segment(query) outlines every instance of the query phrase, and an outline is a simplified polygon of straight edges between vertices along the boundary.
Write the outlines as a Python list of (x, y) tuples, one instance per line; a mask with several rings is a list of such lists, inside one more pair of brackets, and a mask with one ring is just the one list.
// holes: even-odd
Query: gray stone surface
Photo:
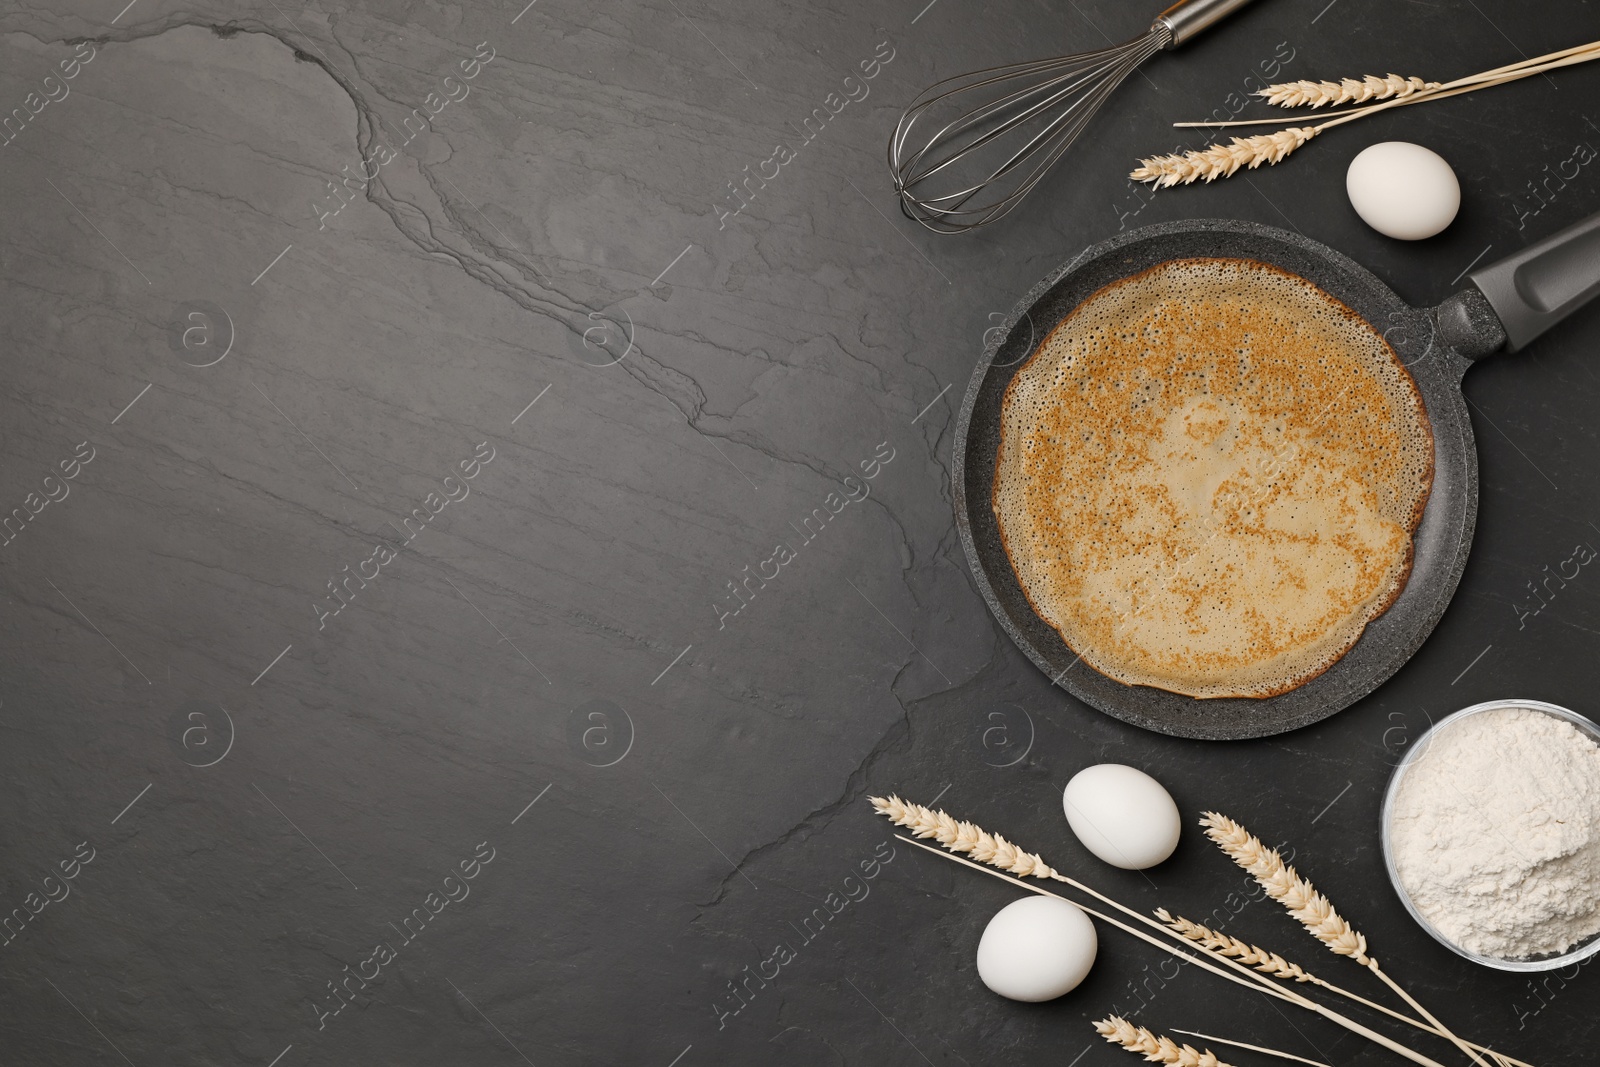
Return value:
[[(1438, 302), (1468, 267), (1577, 220), (1600, 206), (1600, 172), (1574, 146), (1600, 146), (1599, 69), (1578, 69), (1333, 130), (1279, 168), (1152, 197), (1122, 177), (1134, 157), (1178, 142), (1166, 122), (1234, 109), (1268, 64), (1289, 78), (1389, 72), (1448, 78), (1600, 36), (1593, 2), (1382, 5), (1364, 0), (1265, 0), (1129, 81), (1071, 159), (1006, 223), (964, 239), (927, 236), (896, 214), (882, 149), (897, 110), (930, 80), (994, 62), (1088, 48), (1137, 31), (1148, 15), (1116, 4), (569, 4), (229, 4), (74, 0), (0, 10), (0, 113), (30, 116), (0, 154), (0, 268), (5, 280), (0, 507), (38, 511), (0, 551), (0, 909), (20, 908), (85, 841), (94, 858), (0, 950), (0, 1060), (21, 1064), (788, 1064), (1128, 1063), (1087, 1026), (1114, 1007), (1158, 1028), (1203, 1029), (1346, 1065), (1386, 1056), (1323, 1021), (1285, 1015), (1110, 930), (1087, 984), (1046, 1006), (1003, 1003), (977, 983), (972, 957), (982, 925), (1015, 891), (894, 843), (863, 797), (896, 790), (1000, 830), (1134, 904), (1207, 916), (1372, 995), (1382, 991), (1309, 943), (1193, 832), (1150, 878), (1104, 869), (1066, 832), (1058, 790), (1084, 764), (1128, 761), (1166, 781), (1187, 815), (1217, 807), (1278, 842), (1369, 936), (1379, 957), (1445, 1019), (1534, 1063), (1581, 1062), (1594, 1044), (1594, 978), (1586, 971), (1533, 983), (1456, 960), (1408, 921), (1383, 876), (1375, 818), (1390, 765), (1437, 715), (1492, 696), (1535, 696), (1591, 713), (1600, 583), (1585, 570), (1538, 602), (1529, 591), (1596, 530), (1597, 313), (1582, 314), (1522, 354), (1486, 360), (1466, 376), (1483, 466), (1477, 541), (1456, 601), (1416, 658), (1369, 698), (1317, 726), (1260, 742), (1204, 743), (1154, 735), (1101, 716), (1048, 684), (989, 618), (960, 556), (947, 481), (952, 415), (989, 327), (1049, 269), (1124, 226), (1206, 215), (1286, 225), (1349, 253), (1418, 306)], [(1343, 166), (1366, 144), (1394, 137), (1429, 144), (1458, 167), (1465, 206), (1441, 238), (1404, 246), (1365, 230), (1343, 199)], [(328, 985), (383, 942), (394, 952), (356, 1004), (332, 1016)], [(876, 53), (876, 77), (807, 144), (794, 128)], [(783, 142), (797, 153), (739, 214), (727, 188)], [(737, 616), (728, 587), (783, 542), (795, 555)], [(737, 1015), (716, 1006), (783, 941), (795, 954)], [(875, 477), (807, 540), (795, 529), (867, 461)], [(342, 198), (328, 187), (386, 146), (396, 155)], [(326, 583), (365, 571), (337, 615)], [(859, 885), (817, 935), (803, 920)], [(431, 126), (402, 145), (433, 92)], [(78, 50), (74, 78), (45, 83)]]

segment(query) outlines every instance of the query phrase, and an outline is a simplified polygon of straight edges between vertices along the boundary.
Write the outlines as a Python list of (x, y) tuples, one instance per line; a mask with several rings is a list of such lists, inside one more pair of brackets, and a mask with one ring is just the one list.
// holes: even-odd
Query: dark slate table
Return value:
[[(1267, 0), (1127, 82), (1073, 157), (1007, 223), (960, 240), (927, 235), (896, 214), (882, 150), (897, 111), (929, 80), (997, 62), (1101, 46), (1139, 30), (1150, 12), (1100, 0), (1048, 4), (414, 3), (69, 0), (2, 13), (0, 219), (6, 287), (0, 505), (15, 517), (0, 555), (0, 848), (4, 910), (24, 909), (0, 950), (0, 1061), (31, 1065), (566, 1064), (1132, 1064), (1088, 1027), (1114, 1009), (1161, 1029), (1201, 1029), (1340, 1064), (1400, 1062), (1319, 1019), (1289, 1015), (1109, 929), (1090, 980), (1044, 1006), (1001, 1002), (978, 984), (972, 956), (985, 921), (1017, 891), (897, 843), (863, 798), (894, 790), (1002, 831), (1132, 904), (1201, 915), (1377, 997), (1380, 988), (1309, 942), (1190, 826), (1175, 858), (1143, 878), (1101, 866), (1067, 832), (1058, 790), (1090, 762), (1131, 762), (1165, 781), (1187, 815), (1217, 807), (1279, 843), (1369, 936), (1380, 959), (1449, 1022), (1538, 1064), (1593, 1059), (1595, 977), (1492, 974), (1451, 956), (1405, 917), (1382, 871), (1375, 820), (1390, 767), (1435, 717), (1484, 698), (1534, 696), (1593, 714), (1600, 580), (1585, 570), (1532, 611), (1529, 585), (1600, 536), (1595, 498), (1598, 312), (1583, 314), (1521, 355), (1489, 359), (1467, 377), (1484, 474), (1476, 548), (1453, 606), (1419, 656), (1370, 698), (1318, 726), (1254, 743), (1201, 743), (1142, 733), (1081, 706), (1029, 666), (982, 608), (953, 529), (948, 478), (953, 414), (987, 330), (1046, 271), (1121, 228), (1179, 217), (1231, 216), (1292, 228), (1354, 255), (1418, 304), (1447, 296), (1464, 272), (1600, 208), (1600, 69), (1578, 69), (1341, 128), (1274, 170), (1153, 196), (1123, 176), (1138, 155), (1187, 143), (1167, 122), (1238, 110), (1256, 79), (1397, 73), (1447, 79), (1600, 36), (1593, 0), (1384, 4), (1365, 0)], [(1401, 245), (1364, 228), (1344, 199), (1343, 167), (1366, 144), (1393, 137), (1429, 144), (1458, 168), (1464, 207), (1441, 238)], [(747, 205), (728, 184), (778, 169)]]

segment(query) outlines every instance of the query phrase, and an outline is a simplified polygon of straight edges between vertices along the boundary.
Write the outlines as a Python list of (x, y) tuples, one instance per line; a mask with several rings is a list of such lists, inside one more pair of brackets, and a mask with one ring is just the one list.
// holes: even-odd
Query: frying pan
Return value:
[[(986, 350), (968, 387), (958, 421), (954, 449), (954, 501), (958, 531), (981, 593), (1003, 627), (1033, 662), (1073, 695), (1106, 714), (1143, 728), (1176, 736), (1221, 740), (1269, 736), (1297, 729), (1339, 712), (1386, 681), (1416, 652), (1443, 614), (1464, 570), (1474, 530), (1478, 491), (1475, 440), (1460, 384), (1471, 362), (1502, 349), (1514, 352), (1600, 292), (1600, 214), (1468, 276), (1473, 284), (1433, 308), (1412, 308), (1370, 272), (1341, 253), (1301, 235), (1249, 222), (1214, 220), (1181, 221), (1137, 229), (1095, 245), (1040, 282), (1018, 305)], [(1150, 687), (1124, 685), (1088, 667), (1027, 602), (1005, 552), (991, 504), (1004, 392), (1017, 370), (1058, 323), (1097, 289), (1165, 261), (1191, 257), (1239, 258), (1267, 263), (1311, 281), (1344, 303), (1385, 336), (1412, 377), (1424, 401), (1434, 440), (1434, 483), (1414, 540), (1413, 569), (1406, 585), (1390, 609), (1368, 624), (1359, 641), (1327, 671), (1297, 688), (1271, 698), (1194, 698)]]

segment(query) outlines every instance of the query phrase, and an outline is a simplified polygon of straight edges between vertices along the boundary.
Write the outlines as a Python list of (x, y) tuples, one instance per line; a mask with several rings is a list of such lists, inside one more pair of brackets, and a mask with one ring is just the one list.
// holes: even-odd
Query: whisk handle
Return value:
[(1236, 10), (1248, 4), (1252, 0), (1179, 0), (1156, 18), (1152, 28), (1165, 27), (1169, 35), (1164, 47), (1171, 50)]

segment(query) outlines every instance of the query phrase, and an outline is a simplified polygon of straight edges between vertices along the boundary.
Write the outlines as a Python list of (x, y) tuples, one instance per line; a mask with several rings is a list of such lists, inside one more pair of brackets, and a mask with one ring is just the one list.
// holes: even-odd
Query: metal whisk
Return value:
[[(991, 68), (941, 81), (922, 92), (902, 114), (889, 145), (889, 163), (904, 214), (937, 233), (959, 233), (1003, 218), (1024, 198), (1074, 142), (1118, 85), (1155, 51), (1174, 48), (1251, 0), (1180, 0), (1157, 17), (1146, 33), (1117, 46), (1089, 53)], [(934, 132), (923, 143), (910, 140), (918, 123)]]

